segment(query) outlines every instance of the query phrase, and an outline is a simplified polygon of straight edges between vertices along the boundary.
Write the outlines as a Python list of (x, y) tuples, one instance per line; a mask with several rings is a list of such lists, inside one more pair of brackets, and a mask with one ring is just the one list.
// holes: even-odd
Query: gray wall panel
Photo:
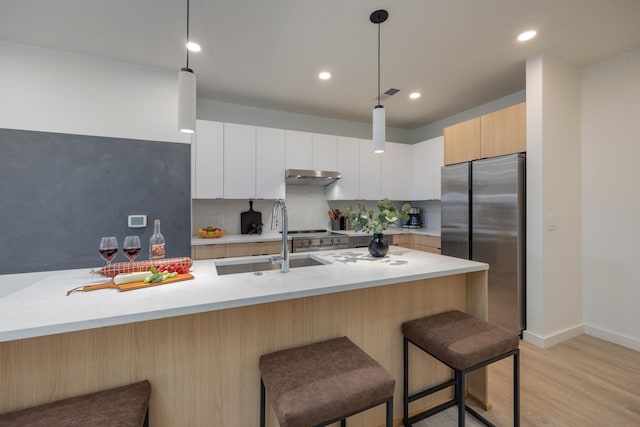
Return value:
[[(121, 250), (125, 234), (139, 234), (144, 248), (138, 260), (148, 259), (148, 240), (153, 231), (153, 218), (161, 218), (163, 234), (167, 242), (167, 257), (190, 256), (190, 146), (186, 144), (133, 140), (4, 129), (0, 129), (0, 274), (92, 267), (101, 267), (104, 263), (98, 253), (98, 243), (101, 236), (116, 235)], [(128, 214), (148, 214), (148, 227), (140, 229), (127, 228)], [(113, 262), (123, 262), (127, 260), (120, 250)]]

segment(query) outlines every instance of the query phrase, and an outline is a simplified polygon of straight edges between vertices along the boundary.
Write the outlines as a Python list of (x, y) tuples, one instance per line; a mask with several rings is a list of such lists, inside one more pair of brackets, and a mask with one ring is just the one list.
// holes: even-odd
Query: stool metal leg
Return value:
[(514, 398), (514, 427), (519, 427), (520, 423), (520, 397), (519, 370), (519, 349), (516, 350), (513, 356), (513, 374)]
[(403, 425), (406, 427), (410, 427), (410, 424), (408, 423), (409, 415), (409, 387), (408, 383), (409, 379), (408, 370), (408, 342), (407, 338), (403, 338), (403, 385), (404, 389), (403, 398)]
[(391, 397), (386, 403), (386, 427), (393, 427), (393, 397)]
[(465, 400), (465, 376), (464, 372), (455, 369), (456, 380), (456, 389), (455, 391), (458, 408), (458, 427), (465, 427), (465, 411), (466, 407)]
[(262, 379), (260, 381), (260, 427), (265, 427), (266, 422), (265, 417), (265, 388)]
[(340, 426), (342, 427), (346, 427), (346, 419), (343, 418), (340, 422)]

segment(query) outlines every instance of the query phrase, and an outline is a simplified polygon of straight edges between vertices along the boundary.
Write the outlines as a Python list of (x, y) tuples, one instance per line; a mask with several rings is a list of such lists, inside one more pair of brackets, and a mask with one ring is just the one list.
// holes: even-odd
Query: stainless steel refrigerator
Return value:
[(484, 262), (490, 265), (488, 280), (489, 291), (488, 320), (521, 335), (526, 326), (525, 305), (526, 278), (525, 271), (525, 154), (514, 154), (442, 167), (442, 190), (441, 210), (442, 254)]

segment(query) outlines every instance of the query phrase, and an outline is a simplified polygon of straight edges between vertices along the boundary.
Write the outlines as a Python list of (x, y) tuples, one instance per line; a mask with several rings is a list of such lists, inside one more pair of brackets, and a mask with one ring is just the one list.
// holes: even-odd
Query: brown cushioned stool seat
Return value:
[(259, 362), (261, 377), (261, 426), (265, 426), (265, 391), (281, 427), (323, 426), (339, 421), (346, 426), (346, 417), (384, 403), (387, 405), (387, 426), (391, 427), (393, 414), (393, 396), (396, 380), (378, 363), (346, 337), (341, 337), (300, 347), (279, 351), (261, 356)]
[[(465, 377), (467, 373), (509, 356), (514, 356), (514, 425), (519, 425), (519, 337), (505, 329), (462, 312), (454, 310), (402, 323), (402, 332), (404, 336), (404, 426), (408, 427), (418, 421), (452, 406), (458, 405), (458, 426), (464, 426), (464, 415), (465, 409), (486, 425), (493, 425), (465, 404)], [(409, 342), (431, 355), (454, 370), (454, 379), (422, 391), (409, 395), (408, 390), (408, 346)], [(450, 386), (454, 387), (454, 399), (422, 413), (409, 417), (408, 412), (408, 403)]]
[(135, 427), (148, 426), (148, 409), (151, 392), (151, 384), (146, 380), (141, 382), (112, 389), (74, 397), (0, 415), (0, 427), (49, 427), (54, 426), (77, 427)]

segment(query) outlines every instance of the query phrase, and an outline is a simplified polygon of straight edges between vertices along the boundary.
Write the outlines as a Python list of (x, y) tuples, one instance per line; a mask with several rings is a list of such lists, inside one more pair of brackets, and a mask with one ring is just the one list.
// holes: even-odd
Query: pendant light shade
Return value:
[(183, 68), (179, 71), (178, 78), (178, 120), (179, 130), (184, 133), (195, 133), (196, 117), (196, 78), (194, 72), (189, 68)]
[[(181, 68), (178, 74), (178, 127), (181, 133), (194, 133), (196, 125), (196, 79), (195, 74), (189, 66), (189, 49), (187, 49), (186, 62), (186, 67)], [(187, 0), (187, 45), (190, 41), (189, 36), (189, 0)]]
[(373, 108), (372, 127), (373, 153), (384, 153), (385, 149), (386, 133), (385, 128), (386, 130), (385, 110), (383, 106), (380, 102), (380, 24), (386, 21), (388, 17), (388, 12), (385, 10), (375, 10), (370, 16), (370, 21), (378, 26), (378, 49), (377, 53), (378, 65), (378, 104)]
[(373, 147), (374, 153), (384, 153), (385, 149), (385, 142), (386, 138), (385, 131), (385, 108), (381, 105), (376, 105), (373, 110)]

